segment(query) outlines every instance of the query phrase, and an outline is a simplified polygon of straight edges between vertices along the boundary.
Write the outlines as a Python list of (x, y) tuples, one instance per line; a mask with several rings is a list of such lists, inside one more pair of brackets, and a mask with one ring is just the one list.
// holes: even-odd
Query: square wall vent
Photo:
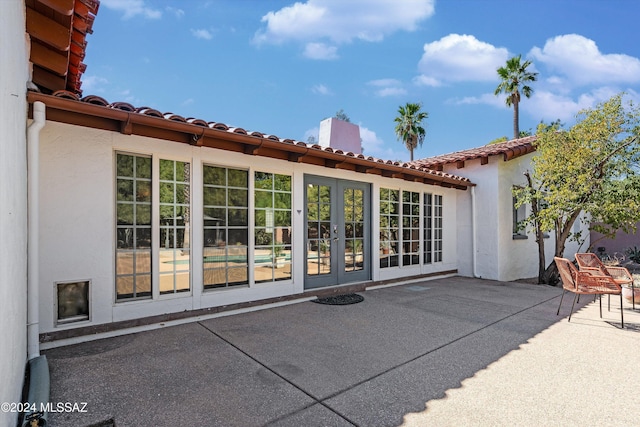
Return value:
[(73, 282), (59, 282), (55, 284), (56, 290), (57, 314), (57, 325), (89, 320), (89, 291), (90, 281), (75, 281)]

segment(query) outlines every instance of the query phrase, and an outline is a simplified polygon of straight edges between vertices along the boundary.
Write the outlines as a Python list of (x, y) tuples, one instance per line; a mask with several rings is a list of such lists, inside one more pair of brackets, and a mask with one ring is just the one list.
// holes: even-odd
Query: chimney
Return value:
[(329, 118), (320, 122), (319, 135), (319, 145), (326, 147), (330, 147), (336, 150), (341, 150), (344, 152), (352, 152), (355, 154), (361, 154), (362, 150), (359, 126), (352, 123), (333, 118)]

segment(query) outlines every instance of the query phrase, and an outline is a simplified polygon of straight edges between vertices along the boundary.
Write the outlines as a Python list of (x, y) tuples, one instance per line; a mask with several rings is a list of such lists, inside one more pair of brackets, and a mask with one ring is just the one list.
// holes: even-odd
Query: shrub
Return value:
[(640, 263), (640, 249), (636, 246), (633, 247), (626, 250), (626, 252), (629, 256), (630, 259), (636, 263)]

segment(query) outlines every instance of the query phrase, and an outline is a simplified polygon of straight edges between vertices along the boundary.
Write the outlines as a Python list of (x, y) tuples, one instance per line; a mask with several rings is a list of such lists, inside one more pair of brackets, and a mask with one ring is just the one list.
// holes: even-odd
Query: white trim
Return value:
[(192, 317), (157, 323), (136, 327), (101, 333), (87, 335), (71, 338), (58, 340), (41, 344), (40, 346), (43, 350), (81, 343), (91, 341), (153, 330), (190, 323), (203, 321), (221, 317), (224, 317), (278, 307), (311, 301), (318, 298), (317, 297), (303, 297), (295, 300), (279, 302), (234, 310), (212, 314)]

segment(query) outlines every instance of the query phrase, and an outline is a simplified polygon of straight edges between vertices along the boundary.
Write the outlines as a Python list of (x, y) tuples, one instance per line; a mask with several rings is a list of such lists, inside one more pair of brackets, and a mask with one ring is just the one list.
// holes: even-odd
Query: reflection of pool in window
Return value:
[[(203, 257), (203, 263), (228, 262), (233, 262), (237, 263), (246, 264), (247, 262), (247, 257), (242, 255), (231, 255), (227, 256), (223, 255), (219, 255), (215, 256), (209, 256)], [(254, 262), (256, 264), (271, 264), (273, 261), (273, 255), (255, 255)], [(188, 264), (189, 260), (171, 260), (167, 261), (162, 262), (164, 263), (169, 264)], [(284, 261), (291, 261), (291, 254), (287, 254), (279, 257), (284, 259)]]

